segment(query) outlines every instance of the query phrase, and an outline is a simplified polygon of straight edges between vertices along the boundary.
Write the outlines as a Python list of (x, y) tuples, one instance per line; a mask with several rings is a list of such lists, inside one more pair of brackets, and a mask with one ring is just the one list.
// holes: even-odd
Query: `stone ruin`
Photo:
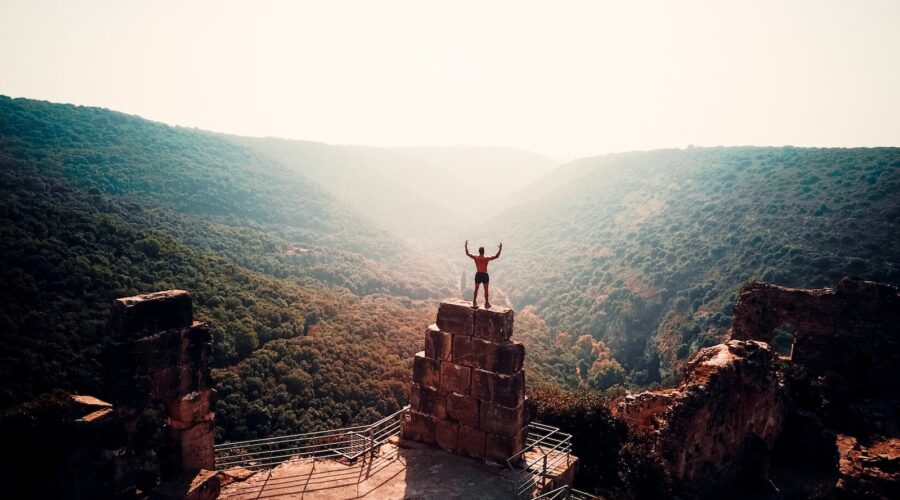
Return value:
[[(662, 459), (680, 491), (700, 497), (741, 477), (764, 478), (773, 450), (786, 449), (802, 467), (812, 467), (837, 476), (836, 493), (847, 497), (896, 498), (900, 495), (900, 450), (898, 406), (897, 368), (900, 364), (900, 293), (896, 287), (845, 277), (832, 289), (792, 289), (764, 283), (751, 283), (742, 290), (736, 307), (730, 341), (698, 351), (685, 366), (683, 381), (675, 388), (630, 395), (617, 405), (617, 415), (628, 423), (630, 430), (649, 434), (654, 441), (654, 452)], [(784, 361), (798, 366), (826, 391), (827, 410), (802, 410), (787, 396), (770, 342), (778, 329), (793, 333), (793, 348)]]
[(771, 341), (776, 328), (782, 327), (794, 332), (790, 362), (803, 370), (810, 381), (820, 387), (824, 407), (816, 409), (805, 408), (796, 401), (787, 400), (784, 431), (780, 439), (780, 449), (793, 460), (806, 464), (815, 464), (821, 470), (837, 475), (836, 492), (844, 497), (900, 498), (900, 386), (896, 383), (900, 357), (900, 292), (896, 287), (855, 278), (843, 278), (835, 287), (819, 289), (792, 289), (764, 283), (751, 283), (741, 292), (734, 314), (733, 338)]
[(207, 323), (193, 321), (192, 298), (186, 290), (171, 290), (115, 300), (110, 322), (113, 341), (109, 348), (105, 366), (112, 402), (117, 413), (129, 426), (134, 418), (153, 401), (161, 401), (165, 408), (172, 448), (160, 466), (163, 477), (176, 475), (184, 471), (215, 468), (213, 414), (211, 404), (214, 393), (210, 374), (211, 337)]
[(897, 370), (900, 365), (900, 296), (896, 287), (853, 278), (844, 278), (834, 288), (812, 289), (793, 289), (765, 283), (751, 283), (742, 290), (734, 311), (732, 338), (771, 343), (776, 327), (786, 327), (793, 331), (793, 346), (790, 358), (792, 362), (803, 367), (810, 376), (817, 377), (829, 374), (831, 380), (846, 385), (847, 390), (874, 393), (886, 392), (900, 395), (900, 385), (896, 384)]
[[(210, 369), (211, 337), (207, 323), (193, 321), (192, 298), (186, 290), (171, 290), (119, 299), (114, 302), (109, 323), (112, 338), (102, 357), (105, 384), (110, 403), (88, 396), (75, 396), (74, 402), (85, 414), (76, 420), (83, 443), (77, 453), (85, 455), (85, 487), (98, 496), (134, 495), (139, 474), (148, 468), (136, 450), (147, 449), (147, 437), (162, 428), (163, 441), (154, 443), (150, 455), (156, 457), (156, 467), (161, 483), (154, 493), (154, 498), (185, 498), (196, 500), (217, 497), (220, 485), (215, 474), (213, 403), (215, 392), (212, 386)], [(158, 414), (162, 410), (162, 422), (147, 417)]]
[(424, 351), (417, 352), (413, 361), (413, 380), (411, 388), (411, 410), (404, 414), (401, 434), (403, 439), (434, 445), (450, 452), (501, 464), (523, 449), (527, 435), (528, 418), (525, 405), (524, 345), (510, 340), (513, 333), (514, 311), (505, 307), (473, 308), (470, 303), (460, 300), (442, 302), (438, 310), (436, 323), (429, 326), (425, 333)]
[(655, 442), (654, 449), (666, 464), (670, 474), (683, 490), (702, 490), (714, 487), (716, 482), (727, 483), (747, 473), (749, 463), (763, 464), (765, 456), (772, 448), (780, 430), (781, 418), (779, 383), (774, 368), (775, 356), (769, 345), (759, 342), (734, 340), (700, 350), (686, 365), (684, 378), (677, 388), (658, 391), (650, 391), (627, 397), (617, 407), (617, 416), (626, 421), (632, 430), (651, 433)]

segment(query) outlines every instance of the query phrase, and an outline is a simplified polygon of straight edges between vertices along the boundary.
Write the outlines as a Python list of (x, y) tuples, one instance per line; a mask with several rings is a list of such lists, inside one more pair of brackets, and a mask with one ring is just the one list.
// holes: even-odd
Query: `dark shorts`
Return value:
[(486, 284), (489, 283), (489, 277), (488, 273), (484, 272), (476, 272), (475, 277), (475, 283), (477, 284), (482, 283)]

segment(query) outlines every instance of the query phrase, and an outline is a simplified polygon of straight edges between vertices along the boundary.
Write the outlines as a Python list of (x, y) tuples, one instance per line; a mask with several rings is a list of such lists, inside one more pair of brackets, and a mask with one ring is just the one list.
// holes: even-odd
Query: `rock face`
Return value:
[[(774, 466), (786, 471), (796, 466), (807, 472), (814, 469), (824, 477), (838, 477), (833, 493), (846, 498), (896, 498), (900, 481), (896, 411), (900, 389), (895, 382), (900, 359), (900, 295), (895, 287), (846, 277), (833, 288), (795, 289), (754, 282), (744, 288), (735, 307), (731, 341), (699, 351), (686, 365), (684, 380), (678, 387), (626, 397), (616, 410), (633, 431), (651, 431), (655, 444), (654, 450), (663, 460), (680, 490), (701, 496), (742, 476), (762, 476), (771, 454)], [(778, 485), (779, 489), (801, 497), (822, 485), (797, 479)], [(776, 356), (768, 344), (786, 338), (792, 342), (784, 372), (777, 369)]]
[(860, 443), (854, 436), (839, 435), (837, 441), (840, 452), (838, 491), (845, 498), (876, 498), (893, 499), (900, 498), (900, 480), (897, 475), (900, 471), (900, 439), (892, 438), (874, 440), (865, 444)]
[(452, 452), (480, 459), (501, 463), (523, 449), (527, 430), (525, 407), (524, 345), (512, 341), (514, 313), (511, 309), (495, 306), (490, 309), (474, 308), (468, 302), (457, 300), (441, 302), (435, 323), (425, 331), (424, 350), (416, 354), (413, 363), (413, 381), (411, 389), (411, 410), (404, 415), (402, 423), (402, 438), (431, 444)]
[(672, 478), (684, 487), (698, 491), (726, 483), (743, 475), (757, 473), (753, 468), (761, 465), (767, 452), (771, 449), (780, 430), (781, 420), (779, 385), (774, 367), (775, 355), (768, 345), (762, 342), (734, 340), (701, 350), (686, 365), (684, 381), (676, 389), (648, 392), (628, 397), (617, 407), (617, 414), (627, 422), (633, 431), (654, 433), (656, 439), (655, 450), (667, 464)]
[(900, 364), (900, 292), (893, 286), (844, 277), (834, 288), (812, 289), (791, 289), (763, 283), (752, 283), (742, 290), (734, 315), (733, 338), (771, 341), (776, 328), (781, 327), (794, 333), (790, 362), (802, 367), (812, 387), (820, 387), (822, 400), (818, 407), (801, 408), (803, 401), (790, 400), (786, 408), (785, 430), (779, 445), (795, 461), (808, 465), (814, 463), (825, 472), (838, 474), (836, 492), (846, 498), (897, 498), (900, 481), (900, 449), (897, 430), (900, 426), (900, 387), (897, 383), (897, 368)]
[(207, 323), (193, 321), (191, 296), (187, 291), (171, 290), (115, 300), (111, 314), (110, 325), (113, 341), (105, 354), (104, 366), (107, 384), (117, 416), (123, 421), (129, 436), (133, 435), (143, 413), (154, 405), (161, 405), (165, 412), (165, 425), (169, 440), (156, 454), (160, 460), (160, 473), (165, 480), (182, 477), (184, 472), (215, 468), (212, 401), (214, 397), (210, 373), (211, 337)]
[(812, 289), (792, 289), (764, 283), (752, 283), (743, 289), (735, 306), (732, 339), (755, 340), (771, 343), (774, 331), (779, 325), (795, 332), (791, 361), (803, 367), (810, 376), (837, 375), (848, 391), (900, 394), (900, 385), (895, 383), (897, 366), (900, 366), (900, 293), (896, 287), (852, 278), (844, 278), (834, 288)]
[(65, 468), (72, 479), (67, 481), (67, 493), (74, 498), (115, 498), (134, 497), (137, 489), (152, 493), (154, 498), (212, 499), (219, 495), (219, 480), (215, 473), (212, 402), (215, 392), (211, 387), (210, 370), (211, 341), (207, 324), (193, 321), (191, 296), (187, 291), (174, 290), (115, 300), (109, 322), (111, 341), (102, 355), (105, 390), (110, 403), (88, 395), (73, 395), (71, 417), (75, 431), (73, 442), (65, 450), (62, 442), (60, 450), (66, 457)]

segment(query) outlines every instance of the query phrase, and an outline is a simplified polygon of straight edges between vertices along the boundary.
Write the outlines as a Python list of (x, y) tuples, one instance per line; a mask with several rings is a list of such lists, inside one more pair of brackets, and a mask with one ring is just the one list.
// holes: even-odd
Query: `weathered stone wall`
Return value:
[(632, 430), (655, 433), (655, 451), (666, 463), (672, 478), (682, 486), (708, 488), (718, 483), (726, 483), (741, 475), (756, 473), (747, 468), (760, 463), (766, 453), (771, 449), (780, 430), (781, 420), (779, 385), (774, 367), (775, 355), (766, 343), (734, 340), (699, 351), (686, 365), (684, 381), (675, 389), (647, 392), (628, 397), (617, 407), (617, 414), (627, 422)]
[(215, 468), (212, 401), (214, 395), (210, 373), (211, 337), (207, 323), (193, 321), (191, 296), (186, 290), (171, 290), (115, 300), (109, 323), (113, 340), (106, 353), (104, 365), (109, 392), (117, 415), (125, 422), (126, 429), (131, 436), (142, 412), (153, 402), (160, 402), (164, 405), (172, 448), (168, 453), (160, 452), (160, 469), (164, 478), (178, 476), (182, 471)]
[(810, 376), (817, 377), (827, 374), (838, 375), (841, 383), (847, 385), (848, 390), (859, 390), (871, 393), (886, 392), (896, 395), (900, 392), (900, 387), (896, 382), (896, 367), (900, 365), (900, 293), (896, 287), (852, 278), (844, 278), (834, 288), (814, 289), (792, 289), (764, 283), (752, 283), (743, 289), (735, 308), (732, 339), (772, 341), (773, 330), (778, 326), (789, 325), (795, 330), (791, 361), (802, 366)]
[(439, 307), (436, 324), (429, 326), (425, 334), (424, 350), (416, 354), (413, 363), (413, 381), (411, 389), (411, 410), (405, 414), (402, 423), (402, 438), (435, 445), (449, 451), (488, 461), (502, 462), (522, 450), (525, 441), (527, 421), (525, 407), (524, 345), (512, 341), (514, 313), (511, 309), (495, 306), (490, 309), (474, 308), (467, 301), (443, 301)]

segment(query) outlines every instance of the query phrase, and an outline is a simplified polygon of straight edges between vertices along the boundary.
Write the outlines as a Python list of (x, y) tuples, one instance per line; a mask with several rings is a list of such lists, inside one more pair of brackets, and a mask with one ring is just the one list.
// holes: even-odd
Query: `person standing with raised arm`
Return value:
[(469, 253), (468, 246), (468, 239), (465, 242), (465, 251), (466, 255), (474, 260), (476, 265), (475, 286), (473, 297), (473, 308), (477, 308), (477, 297), (480, 285), (483, 284), (484, 286), (485, 308), (490, 308), (489, 295), (489, 286), (488, 263), (492, 260), (499, 258), (502, 251), (502, 242), (499, 243), (498, 252), (493, 256), (489, 257), (485, 257), (484, 252), (484, 247), (478, 247), (479, 256)]

